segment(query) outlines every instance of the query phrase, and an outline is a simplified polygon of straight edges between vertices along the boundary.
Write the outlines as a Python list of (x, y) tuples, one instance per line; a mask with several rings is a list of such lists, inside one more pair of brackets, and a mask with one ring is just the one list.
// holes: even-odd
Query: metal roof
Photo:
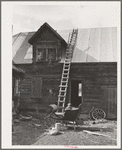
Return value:
[(12, 70), (15, 70), (16, 72), (24, 74), (26, 72), (22, 70), (22, 69), (15, 66), (15, 62), (13, 60), (12, 65)]
[[(78, 34), (77, 43), (74, 51), (73, 56), (72, 62), (82, 63), (83, 62), (117, 62), (117, 28), (115, 27), (105, 27), (103, 28), (94, 28), (78, 29)], [(20, 33), (13, 36), (13, 61), (17, 64), (23, 64), (32, 63), (32, 57), (33, 59), (32, 52), (32, 47), (28, 42), (28, 40), (36, 33), (34, 32), (27, 32), (25, 33)], [(70, 30), (64, 30), (60, 31), (57, 31), (58, 34), (62, 36), (62, 38), (66, 41), (68, 41), (69, 33), (72, 31)], [(62, 63), (64, 60), (64, 58), (62, 58), (61, 61)]]

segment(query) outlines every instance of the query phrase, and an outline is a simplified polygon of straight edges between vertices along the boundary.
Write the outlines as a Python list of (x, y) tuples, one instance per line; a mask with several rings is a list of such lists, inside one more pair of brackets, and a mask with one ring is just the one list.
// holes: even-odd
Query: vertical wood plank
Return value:
[(108, 88), (108, 117), (111, 118), (116, 118), (117, 114), (117, 93), (116, 95), (117, 91), (116, 88), (113, 87), (111, 88), (112, 87)]

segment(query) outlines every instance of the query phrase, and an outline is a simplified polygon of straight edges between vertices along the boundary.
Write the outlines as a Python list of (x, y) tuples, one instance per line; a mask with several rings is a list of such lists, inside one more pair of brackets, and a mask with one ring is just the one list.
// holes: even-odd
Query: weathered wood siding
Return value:
[(37, 35), (39, 36), (35, 37), (35, 39), (33, 43), (33, 63), (37, 64), (36, 63), (36, 59), (37, 51), (38, 48), (48, 49), (50, 48), (57, 49), (57, 57), (56, 55), (57, 59), (55, 60), (60, 60), (63, 54), (65, 53), (66, 49), (66, 44), (65, 46), (59, 38), (57, 38), (57, 36), (47, 27), (45, 27), (41, 33)]
[[(107, 113), (107, 117), (109, 118), (116, 117), (117, 95), (117, 63), (84, 63), (80, 64), (76, 63), (78, 64), (71, 64), (71, 68), (70, 75), (69, 85), (66, 102), (68, 102), (71, 97), (71, 91), (70, 82), (73, 80), (81, 80), (83, 87), (83, 113), (84, 113), (88, 114), (89, 110), (94, 106), (100, 108), (101, 108)], [(21, 100), (27, 102), (31, 105), (38, 102), (40, 107), (45, 105), (46, 106), (57, 101), (58, 95), (59, 87), (62, 71), (63, 64), (61, 64), (55, 63), (51, 65), (47, 65), (42, 63), (36, 65), (32, 64), (28, 65), (17, 65), (21, 68), (26, 71), (26, 74), (24, 79), (20, 81)], [(40, 82), (36, 81), (39, 84), (35, 85), (34, 85), (32, 81), (35, 76), (39, 77)], [(32, 89), (34, 89), (38, 93), (35, 98), (31, 96), (33, 92)], [(36, 86), (39, 85), (38, 87)], [(40, 95), (39, 93), (40, 90)]]
[[(117, 63), (91, 63), (87, 64), (83, 63), (85, 64), (72, 64), (70, 75), (70, 79), (79, 79), (82, 81), (83, 87), (83, 113), (88, 113), (93, 106), (98, 108), (102, 108), (107, 114), (107, 117), (110, 118), (115, 118), (116, 114), (117, 104), (117, 92), (115, 92), (117, 89)], [(114, 112), (110, 110), (114, 108)], [(103, 94), (103, 88), (105, 92)], [(112, 90), (114, 91), (114, 93), (113, 95)], [(114, 88), (112, 89), (111, 88), (112, 86)], [(109, 108), (112, 107), (111, 109)], [(110, 98), (111, 97), (113, 98)], [(109, 113), (110, 112), (112, 113)]]

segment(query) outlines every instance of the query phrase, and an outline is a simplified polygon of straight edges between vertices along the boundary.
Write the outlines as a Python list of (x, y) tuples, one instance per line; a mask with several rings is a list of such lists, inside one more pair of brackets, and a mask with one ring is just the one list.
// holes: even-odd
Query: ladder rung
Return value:
[(66, 89), (62, 89), (63, 88), (68, 88), (66, 87), (59, 87), (62, 88), (59, 90), (68, 90)]
[(67, 78), (69, 74), (62, 74), (63, 78), (65, 76), (66, 77), (67, 75)]
[(63, 70), (64, 71), (69, 71), (70, 69), (69, 67), (68, 70), (66, 66)]
[(59, 97), (61, 96), (62, 97), (66, 96), (66, 92), (59, 92), (58, 98)]
[(66, 101), (58, 101), (58, 103), (64, 103)]
[(66, 90), (58, 90), (61, 92), (66, 92)]
[(58, 97), (65, 97), (67, 95), (58, 95)]
[(63, 71), (68, 71), (68, 73), (70, 68), (65, 68), (64, 66)]
[(64, 63), (64, 65), (70, 65), (70, 63)]
[(67, 79), (69, 79), (69, 76), (64, 75), (66, 76), (62, 76), (62, 78)]
[(64, 69), (70, 69), (70, 64), (64, 64)]
[(63, 69), (70, 69), (70, 63), (68, 64), (64, 64)]
[(66, 61), (63, 63), (71, 63), (71, 61)]
[(63, 97), (58, 97), (58, 101), (65, 101), (65, 96), (63, 99), (59, 99)]
[(61, 101), (65, 101), (65, 98), (62, 99), (61, 100), (59, 96), (58, 102)]
[(64, 62), (64, 64), (70, 64), (70, 62)]
[(69, 74), (69, 70), (63, 70), (63, 74)]
[(58, 87), (69, 87), (66, 85), (61, 85)]
[(67, 59), (67, 58), (64, 60), (69, 61), (72, 59)]
[(69, 71), (69, 69), (63, 69), (63, 71)]
[(64, 74), (64, 76), (68, 76), (70, 74), (68, 73), (62, 73), (62, 77)]
[(61, 82), (60, 86), (61, 85), (67, 85), (69, 83), (67, 82)]
[(71, 54), (70, 56), (66, 56), (65, 59), (72, 59), (72, 58)]
[(72, 60), (70, 59), (65, 59), (65, 62), (68, 62), (66, 61), (70, 62)]
[(69, 79), (69, 76), (68, 75), (65, 75), (61, 77), (63, 78), (67, 79), (65, 78)]
[(61, 83), (65, 84), (69, 82), (67, 81), (62, 81), (61, 79)]

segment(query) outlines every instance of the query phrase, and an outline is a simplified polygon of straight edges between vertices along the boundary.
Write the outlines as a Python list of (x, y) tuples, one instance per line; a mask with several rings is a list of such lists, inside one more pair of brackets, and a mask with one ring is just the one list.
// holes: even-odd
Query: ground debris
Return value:
[(26, 116), (20, 115), (20, 119), (23, 120), (31, 120), (32, 118), (32, 116)]
[(107, 120), (105, 119), (99, 119), (95, 120), (91, 120), (85, 121), (82, 123), (85, 125), (89, 125), (90, 126), (94, 124), (105, 123), (107, 123)]
[(90, 134), (92, 134), (100, 136), (105, 136), (109, 138), (111, 138), (111, 139), (116, 141), (116, 139), (114, 139), (107, 135), (96, 132), (86, 131), (88, 130), (83, 130), (83, 132)]

